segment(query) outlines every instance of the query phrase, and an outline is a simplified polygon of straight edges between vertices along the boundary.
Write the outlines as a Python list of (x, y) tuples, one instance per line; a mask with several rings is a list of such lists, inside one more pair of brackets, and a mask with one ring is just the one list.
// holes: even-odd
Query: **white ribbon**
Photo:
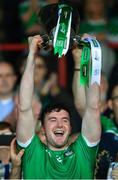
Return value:
[[(63, 50), (62, 55), (66, 55), (67, 52), (69, 48), (70, 39), (71, 27), (72, 17), (72, 13), (71, 11), (70, 15), (68, 28), (67, 35), (67, 42), (66, 42)], [(56, 27), (55, 33), (54, 34), (53, 47), (55, 47), (56, 42), (59, 29), (60, 20), (62, 9), (59, 10), (59, 15)]]
[(83, 41), (88, 42), (89, 42), (91, 47), (91, 51), (92, 65), (92, 69), (91, 80), (91, 84), (92, 84), (96, 83), (100, 85), (101, 75), (101, 70), (102, 64), (101, 66), (102, 62), (102, 55), (101, 48), (99, 42), (95, 39), (88, 37), (90, 38), (87, 38)]
[(53, 48), (54, 47), (55, 47), (56, 42), (59, 29), (60, 17), (60, 15), (62, 11), (62, 9), (59, 10), (59, 15), (57, 23), (55, 32), (54, 33)]

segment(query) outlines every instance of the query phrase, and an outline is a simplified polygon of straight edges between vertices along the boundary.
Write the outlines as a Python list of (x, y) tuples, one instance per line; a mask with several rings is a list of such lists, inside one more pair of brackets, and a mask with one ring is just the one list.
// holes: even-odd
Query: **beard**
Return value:
[[(66, 147), (67, 145), (68, 147), (68, 143), (69, 135), (65, 136), (67, 137), (61, 137), (60, 136), (60, 141), (58, 137), (55, 138), (51, 137), (46, 137), (47, 141), (47, 146), (50, 148), (51, 147), (55, 149), (56, 148), (57, 149), (61, 149)], [(61, 139), (62, 138), (62, 141)], [(64, 138), (64, 139), (63, 140), (63, 138)]]

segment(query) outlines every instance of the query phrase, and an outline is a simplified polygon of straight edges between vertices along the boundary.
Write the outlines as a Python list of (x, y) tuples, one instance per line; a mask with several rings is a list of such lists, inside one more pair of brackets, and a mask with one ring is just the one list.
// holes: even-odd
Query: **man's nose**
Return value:
[(2, 79), (1, 83), (3, 86), (8, 84), (8, 83), (5, 77), (4, 79)]
[(64, 126), (63, 125), (62, 121), (59, 119), (57, 122), (57, 126), (60, 127)]

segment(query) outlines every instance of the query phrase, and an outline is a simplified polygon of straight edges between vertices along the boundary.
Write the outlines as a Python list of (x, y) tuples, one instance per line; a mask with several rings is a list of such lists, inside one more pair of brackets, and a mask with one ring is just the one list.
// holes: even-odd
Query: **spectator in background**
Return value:
[[(9, 62), (2, 60), (0, 60), (0, 122), (8, 122), (11, 126), (13, 131), (15, 131), (16, 127), (17, 119), (17, 110), (19, 102), (17, 94), (14, 90), (15, 85), (17, 78), (14, 69), (13, 65)], [(39, 116), (41, 107), (41, 104), (39, 100), (38, 102), (36, 95), (35, 97), (34, 95), (32, 104), (34, 115), (35, 113), (35, 119), (37, 120)]]
[[(47, 103), (49, 102), (48, 93), (49, 89), (47, 90), (46, 91), (46, 92), (43, 92), (43, 88), (44, 90), (45, 91), (44, 85), (45, 86), (47, 85), (45, 84), (49, 84), (45, 82), (48, 82), (49, 70), (49, 68), (48, 63), (49, 59), (45, 58), (45, 56), (38, 54), (37, 53), (36, 62), (36, 66), (34, 76), (34, 84), (35, 88), (34, 92), (35, 98), (36, 96), (39, 102), (41, 100), (43, 106), (44, 106), (46, 102)], [(19, 67), (20, 75), (21, 77), (24, 71), (27, 60), (27, 59), (26, 55), (22, 55), (24, 56), (20, 58), (20, 65)]]
[(109, 27), (107, 21), (106, 12), (106, 8), (105, 4), (103, 0), (85, 0), (84, 10), (84, 14), (85, 16), (83, 22), (81, 22), (80, 27), (80, 34), (87, 33), (94, 35), (100, 43), (102, 50), (103, 61), (102, 62), (102, 70), (105, 74), (108, 79), (110, 76), (111, 71), (113, 66), (115, 62), (115, 55), (112, 49), (109, 48), (106, 42), (107, 36), (108, 30), (109, 32)]
[[(111, 99), (111, 93), (113, 89), (115, 84), (117, 84), (118, 78), (118, 61), (117, 59), (116, 63), (115, 63), (111, 73), (111, 75), (109, 79), (109, 84), (108, 95), (108, 99)], [(114, 114), (112, 110), (110, 109), (112, 108), (109, 108), (110, 112), (109, 110), (109, 116), (108, 117), (112, 119), (113, 117), (114, 119), (114, 115), (112, 114)]]
[(103, 133), (99, 147), (99, 149), (96, 163), (95, 176), (98, 179), (106, 179), (107, 177), (108, 170), (112, 162), (116, 162), (118, 161), (117, 156), (118, 158), (118, 80), (117, 83), (112, 87), (111, 94), (108, 104), (109, 104), (109, 108), (111, 109), (113, 113), (112, 114), (112, 119), (108, 119), (104, 120), (103, 125)]
[[(10, 124), (7, 122), (0, 122), (0, 135), (5, 134), (11, 134), (12, 133), (12, 129)], [(2, 142), (5, 143), (7, 142)]]
[(118, 10), (117, 12), (118, 5), (118, 1), (116, 0), (115, 0), (114, 4), (112, 8), (112, 15), (113, 16), (109, 17), (108, 27), (109, 31), (107, 36), (107, 40), (110, 47), (114, 49), (116, 56), (116, 63), (118, 63)]
[(83, 33), (81, 32), (86, 31), (94, 34), (96, 38), (100, 41), (104, 41), (105, 39), (106, 34), (107, 30), (107, 20), (105, 14), (105, 6), (104, 1), (100, 0), (85, 0), (84, 12), (85, 18), (84, 16), (84, 20), (80, 25), (80, 33)]
[(43, 29), (41, 28), (43, 27), (38, 24), (37, 23), (37, 13), (41, 7), (47, 4), (46, 1), (42, 0), (25, 0), (25, 1), (19, 4), (19, 15), (21, 20), (21, 24), (23, 28), (24, 32), (24, 36), (25, 34), (24, 38), (25, 42), (27, 40), (27, 36), (32, 35), (39, 34), (39, 32), (42, 33)]
[(101, 76), (101, 81), (100, 85), (101, 95), (101, 104), (100, 102), (101, 115), (105, 116), (111, 119), (112, 117), (112, 111), (110, 107), (109, 108), (108, 98), (109, 90), (111, 85), (110, 84), (104, 73), (102, 71)]
[(57, 0), (47, 0), (47, 3), (50, 4), (57, 3), (59, 1)]
[[(116, 4), (117, 0), (111, 0), (113, 1), (109, 0), (105, 0), (105, 2), (107, 6), (107, 14), (108, 18), (110, 18), (114, 16), (114, 13), (117, 13), (113, 11), (116, 9), (118, 8), (116, 7), (115, 6)], [(114, 6), (115, 7), (115, 8), (114, 10)]]
[(10, 143), (13, 138), (16, 135), (12, 134), (12, 133), (10, 124), (6, 122), (0, 122), (0, 179), (8, 179), (9, 177), (9, 176), (11, 169), (10, 154)]
[(11, 143), (10, 146), (10, 156), (12, 164), (11, 172), (10, 175), (9, 179), (21, 179), (22, 175), (21, 168), (21, 159), (24, 153), (24, 149), (22, 149), (18, 152), (17, 153), (16, 142), (16, 138), (14, 138)]
[(0, 60), (0, 122), (5, 121), (5, 122), (9, 122), (11, 125), (14, 131), (16, 124), (16, 120), (15, 107), (16, 107), (14, 99), (14, 88), (16, 81), (17, 77), (16, 77), (14, 69), (12, 64), (3, 60)]

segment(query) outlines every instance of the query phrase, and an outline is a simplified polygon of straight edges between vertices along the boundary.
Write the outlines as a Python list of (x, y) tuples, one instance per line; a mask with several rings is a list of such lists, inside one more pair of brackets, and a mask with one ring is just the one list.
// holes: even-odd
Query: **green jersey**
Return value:
[(94, 162), (96, 157), (96, 152), (97, 146), (92, 147), (88, 147), (85, 141), (82, 136), (80, 134), (76, 141), (67, 148), (64, 150), (58, 151), (54, 151), (50, 149), (40, 141), (39, 137), (36, 134), (28, 147), (25, 150), (22, 163), (23, 177), (25, 179), (92, 179), (93, 177)]
[(80, 34), (85, 33), (93, 34), (93, 33), (97, 34), (95, 33), (104, 33), (102, 32), (106, 33), (107, 31), (107, 25), (106, 21), (103, 20), (99, 21), (95, 22), (97, 21), (91, 21), (87, 20), (89, 21), (83, 21), (80, 26)]
[[(30, 12), (29, 14), (29, 18), (26, 23), (26, 21), (23, 22), (21, 18), (21, 23), (22, 23), (25, 30), (26, 30), (31, 27), (33, 27), (31, 26), (37, 23), (37, 15), (36, 10), (31, 9), (31, 4), (29, 3), (32, 3), (28, 0), (25, 1), (19, 4), (19, 16), (21, 17), (25, 15), (23, 14)], [(47, 4), (43, 1), (41, 0), (37, 2), (37, 9), (41, 7), (46, 5)]]
[[(97, 158), (96, 162), (95, 171), (95, 179), (107, 179), (108, 172), (111, 162), (115, 162), (117, 158), (118, 152), (118, 128), (114, 121), (104, 116), (101, 116), (101, 121), (103, 132), (99, 146)], [(108, 178), (111, 179), (113, 178)]]
[(112, 133), (118, 135), (118, 129), (113, 120), (110, 119), (104, 116), (101, 116), (101, 121), (103, 132), (105, 133), (109, 132), (107, 133)]

